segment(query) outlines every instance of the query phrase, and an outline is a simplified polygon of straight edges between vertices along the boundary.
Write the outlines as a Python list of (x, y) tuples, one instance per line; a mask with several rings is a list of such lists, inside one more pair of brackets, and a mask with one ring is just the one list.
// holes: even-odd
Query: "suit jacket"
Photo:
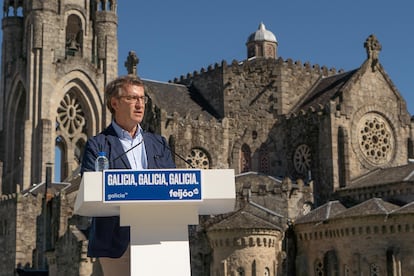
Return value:
[[(93, 217), (89, 233), (88, 257), (108, 257), (117, 258), (121, 257), (128, 247), (130, 240), (130, 231), (129, 227), (121, 227), (119, 223), (119, 216), (112, 217)], [(100, 151), (105, 151), (109, 160), (109, 169), (132, 169), (119, 139), (111, 124), (101, 133), (89, 139), (86, 144), (81, 169), (81, 174), (86, 171), (95, 171), (95, 161)], [(148, 169), (176, 168), (173, 160), (166, 140), (161, 136), (143, 131), (143, 137), (148, 163)]]

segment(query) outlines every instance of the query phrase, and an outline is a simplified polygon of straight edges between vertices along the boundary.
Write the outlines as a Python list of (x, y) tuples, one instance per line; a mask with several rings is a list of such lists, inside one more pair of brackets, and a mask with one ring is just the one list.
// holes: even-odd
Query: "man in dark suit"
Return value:
[[(131, 169), (135, 170), (165, 168), (176, 168), (165, 138), (155, 134), (144, 132), (140, 125), (144, 117), (145, 105), (148, 99), (144, 92), (144, 84), (137, 76), (127, 75), (116, 79), (108, 84), (105, 89), (105, 99), (108, 108), (113, 115), (113, 121), (103, 132), (87, 140), (81, 169), (81, 173), (95, 170), (95, 161), (99, 152), (105, 151), (109, 161), (109, 169)], [(97, 217), (92, 219), (89, 236), (88, 257), (99, 257), (100, 262), (105, 276), (118, 275), (130, 275), (130, 258), (129, 253), (130, 231), (129, 227), (120, 227), (119, 216), (114, 217)]]

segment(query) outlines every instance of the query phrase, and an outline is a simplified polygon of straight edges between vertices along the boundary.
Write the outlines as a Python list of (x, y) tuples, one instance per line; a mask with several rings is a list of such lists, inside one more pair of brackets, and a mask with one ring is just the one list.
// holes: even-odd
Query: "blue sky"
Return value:
[(366, 60), (366, 54), (363, 43), (370, 34), (375, 34), (382, 45), (380, 61), (396, 86), (405, 99), (410, 113), (414, 115), (414, 3), (409, 0), (365, 0), (359, 1), (311, 0), (287, 0), (283, 1), (271, 0), (210, 0), (206, 1), (188, 0), (163, 1), (159, 0), (144, 1), (138, 0), (118, 0), (119, 24), (118, 28), (119, 48), (119, 74), (125, 74), (124, 62), (130, 49), (135, 51), (140, 59), (137, 71), (142, 78), (163, 81), (168, 81), (223, 61), (244, 60), (247, 54), (245, 43), (249, 35), (256, 31), (262, 21), (266, 28), (274, 33), (279, 43), (278, 55), (284, 59), (290, 58), (295, 61), (308, 62), (331, 68), (350, 70), (357, 68)]
[(130, 50), (135, 51), (140, 59), (137, 71), (142, 78), (163, 81), (172, 80), (225, 60), (229, 63), (234, 60), (243, 61), (247, 56), (245, 44), (248, 36), (256, 30), (262, 21), (266, 28), (274, 33), (279, 43), (278, 56), (284, 58), (337, 69), (351, 70), (359, 67), (367, 59), (363, 43), (370, 34), (375, 34), (382, 45), (380, 61), (396, 86), (405, 99), (410, 113), (414, 115), (414, 2), (407, 0), (365, 0), (359, 1), (311, 0), (290, 0), (286, 1), (268, 0), (211, 0), (207, 1), (187, 0), (153, 0), (149, 1), (133, 0), (118, 0), (119, 74), (125, 74), (124, 62)]
[(168, 1), (164, 0), (138, 1), (118, 0), (119, 24), (118, 28), (119, 46), (119, 74), (125, 74), (124, 62), (129, 51), (134, 50), (139, 58), (138, 73), (142, 78), (163, 81), (171, 80), (222, 61), (243, 60), (247, 57), (245, 44), (248, 36), (257, 30), (260, 22), (264, 23), (267, 29), (274, 33), (279, 43), (278, 50), (279, 57), (338, 69), (351, 70), (360, 66), (366, 60), (366, 53), (363, 44), (370, 34), (375, 34), (382, 45), (380, 61), (396, 86), (405, 99), (410, 113), (414, 115), (414, 2), (406, 0), (387, 1), (383, 0), (344, 1), (326, 0), (291, 0), (287, 1), (265, 0), (212, 0), (206, 1), (184, 0)]

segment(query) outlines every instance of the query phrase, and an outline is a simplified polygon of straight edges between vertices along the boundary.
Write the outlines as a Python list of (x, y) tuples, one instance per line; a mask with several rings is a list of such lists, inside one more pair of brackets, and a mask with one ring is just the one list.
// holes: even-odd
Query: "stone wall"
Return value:
[(233, 229), (226, 231), (209, 231), (208, 233), (210, 244), (214, 252), (211, 265), (211, 275), (223, 276), (228, 275), (277, 275), (277, 272), (281, 270), (279, 266), (280, 265), (278, 257), (281, 253), (281, 240), (282, 236), (280, 232), (275, 230), (255, 229), (244, 230), (240, 229)]
[(0, 275), (4, 276), (9, 275), (14, 272), (16, 260), (16, 233), (17, 197), (16, 193), (8, 196), (2, 196), (0, 202), (0, 246), (2, 249), (2, 254), (0, 254)]
[[(325, 256), (329, 252), (333, 252), (337, 259), (331, 265), (336, 265), (339, 269), (338, 271), (339, 275), (346, 275), (346, 270), (351, 275), (381, 275), (385, 274), (393, 268), (398, 268), (399, 273), (391, 275), (410, 275), (414, 268), (412, 260), (413, 253), (414, 231), (414, 218), (412, 214), (399, 214), (397, 215), (384, 215), (357, 217), (339, 220), (334, 219), (317, 225), (313, 224), (301, 224), (295, 226), (296, 234), (298, 242), (298, 254), (297, 261), (298, 275), (307, 275), (320, 269), (317, 264), (322, 264), (322, 270)], [(376, 270), (378, 274), (371, 274)]]
[(31, 195), (24, 196), (20, 193), (1, 197), (0, 204), (1, 229), (0, 246), (4, 250), (1, 255), (0, 270), (0, 276), (7, 276), (12, 275), (17, 267), (32, 267), (33, 260), (40, 260), (43, 256), (40, 240), (42, 242), (43, 232), (43, 221), (41, 213), (43, 201), (41, 196), (36, 197)]

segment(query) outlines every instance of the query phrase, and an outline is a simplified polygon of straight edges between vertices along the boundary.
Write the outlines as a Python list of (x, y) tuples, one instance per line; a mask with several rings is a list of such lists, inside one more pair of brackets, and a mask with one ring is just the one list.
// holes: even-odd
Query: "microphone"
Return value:
[(183, 161), (192, 168), (195, 169), (195, 168), (190, 162), (180, 155), (174, 151), (167, 145), (166, 146), (170, 151), (172, 153)]
[(127, 153), (135, 148), (141, 144), (142, 144), (143, 140), (143, 138), (139, 143), (135, 145), (126, 151), (119, 155), (115, 158), (113, 159), (113, 163), (114, 162), (120, 158), (124, 155), (128, 154)]
[[(154, 139), (158, 142), (164, 146), (173, 154), (179, 158), (192, 168), (195, 169), (195, 168), (190, 162), (180, 155), (171, 149), (167, 143), (166, 144), (162, 143), (163, 142), (158, 139)], [(124, 155), (125, 155), (130, 151), (142, 144), (143, 140), (143, 138), (139, 143), (135, 145), (115, 158), (114, 157), (113, 162), (114, 162), (120, 158)], [(155, 154), (154, 159), (156, 159), (160, 156), (156, 155)]]
[[(161, 141), (158, 139), (154, 139), (156, 140), (162, 145), (166, 147), (172, 154), (176, 156), (183, 161), (193, 169), (195, 169), (197, 168), (193, 166), (190, 162), (180, 155), (173, 150), (171, 148), (168, 144), (169, 143), (163, 143), (161, 139)], [(158, 156), (154, 156), (154, 158), (158, 158)]]

